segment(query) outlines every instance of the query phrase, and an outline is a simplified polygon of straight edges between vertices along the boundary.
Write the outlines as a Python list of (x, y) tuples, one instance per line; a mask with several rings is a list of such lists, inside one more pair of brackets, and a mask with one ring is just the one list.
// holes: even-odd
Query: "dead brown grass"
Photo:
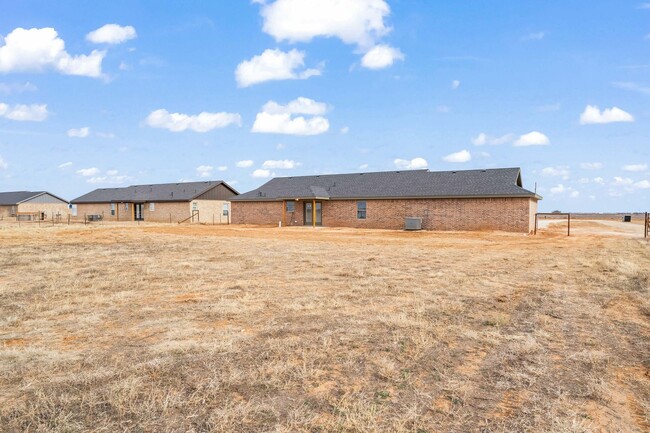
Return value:
[(415, 233), (339, 229), (267, 228), (142, 225), (24, 227), (0, 226), (0, 431), (297, 432), (645, 432), (650, 424), (650, 246), (643, 240), (602, 236), (563, 237), (551, 231), (538, 237), (496, 233)]

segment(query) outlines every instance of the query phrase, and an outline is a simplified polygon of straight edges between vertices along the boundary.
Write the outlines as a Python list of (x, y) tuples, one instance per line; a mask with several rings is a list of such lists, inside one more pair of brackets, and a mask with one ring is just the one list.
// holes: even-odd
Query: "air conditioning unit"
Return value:
[(422, 218), (418, 217), (406, 217), (405, 220), (405, 230), (421, 230), (422, 228)]

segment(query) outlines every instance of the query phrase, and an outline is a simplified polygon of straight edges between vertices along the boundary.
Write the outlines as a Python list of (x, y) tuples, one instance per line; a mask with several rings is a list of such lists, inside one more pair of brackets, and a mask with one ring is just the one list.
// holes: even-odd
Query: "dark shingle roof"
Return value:
[(433, 172), (424, 170), (381, 172), (287, 177), (275, 178), (256, 189), (233, 198), (232, 201), (264, 201), (301, 198), (340, 199), (371, 198), (432, 198), (455, 197), (540, 197), (522, 187), (519, 167), (498, 169), (450, 171)]
[(215, 187), (222, 184), (235, 194), (238, 192), (221, 180), (215, 181), (193, 182), (158, 184), (140, 185), (118, 188), (100, 188), (72, 200), (73, 204), (84, 203), (127, 202), (152, 202), (189, 201)]
[(44, 193), (44, 191), (35, 192), (25, 191), (15, 191), (13, 192), (0, 192), (0, 205), (11, 206), (15, 205), (33, 197), (40, 195)]

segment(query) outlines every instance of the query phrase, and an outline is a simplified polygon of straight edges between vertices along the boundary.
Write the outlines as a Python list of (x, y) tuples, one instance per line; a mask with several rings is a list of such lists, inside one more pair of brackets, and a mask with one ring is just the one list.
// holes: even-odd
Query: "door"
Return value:
[(135, 205), (134, 203), (134, 219), (137, 221), (144, 221), (144, 217), (143, 212), (144, 204), (140, 203), (136, 203)]
[[(313, 209), (313, 202), (304, 202), (304, 225), (313, 225), (313, 220), (314, 214)], [(322, 202), (316, 202), (315, 216), (316, 220), (316, 225), (321, 226), (322, 224)]]

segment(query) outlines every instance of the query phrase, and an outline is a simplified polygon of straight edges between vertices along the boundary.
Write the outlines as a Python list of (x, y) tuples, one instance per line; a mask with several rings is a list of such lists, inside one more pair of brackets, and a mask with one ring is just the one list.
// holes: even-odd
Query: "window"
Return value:
[(193, 202), (192, 205), (192, 211), (197, 211), (198, 209), (198, 204), (197, 202)]
[(116, 207), (115, 203), (111, 203), (110, 208), (110, 213), (113, 217), (115, 215)]
[(357, 201), (357, 219), (366, 219), (366, 201)]
[(224, 216), (228, 216), (229, 212), (229, 207), (228, 203), (224, 203), (223, 206), (223, 214)]
[(152, 202), (150, 203), (149, 204), (149, 211), (151, 212), (155, 211), (155, 204), (156, 203)]
[(129, 204), (128, 203), (124, 203), (124, 208), (127, 212), (129, 208)]
[(286, 212), (295, 212), (295, 202), (293, 201), (287, 201), (286, 204)]

